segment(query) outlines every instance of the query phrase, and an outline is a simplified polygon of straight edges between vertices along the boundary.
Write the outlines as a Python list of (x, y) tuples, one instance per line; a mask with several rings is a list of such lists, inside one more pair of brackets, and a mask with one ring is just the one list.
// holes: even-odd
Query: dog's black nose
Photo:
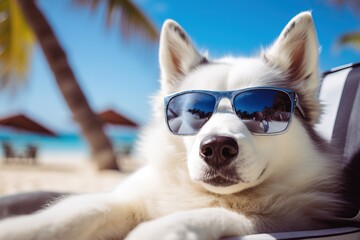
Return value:
[(235, 159), (238, 154), (239, 149), (237, 142), (233, 138), (225, 136), (209, 136), (202, 141), (200, 145), (200, 155), (208, 165), (215, 168), (219, 168), (223, 167), (227, 165)]

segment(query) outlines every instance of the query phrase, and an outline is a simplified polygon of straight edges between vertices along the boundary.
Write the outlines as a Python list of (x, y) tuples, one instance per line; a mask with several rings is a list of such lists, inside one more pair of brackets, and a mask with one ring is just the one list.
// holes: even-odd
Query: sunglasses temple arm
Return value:
[(299, 111), (304, 119), (305, 117), (306, 119), (306, 116), (304, 111), (299, 102), (299, 99), (297, 93), (295, 96), (295, 106)]

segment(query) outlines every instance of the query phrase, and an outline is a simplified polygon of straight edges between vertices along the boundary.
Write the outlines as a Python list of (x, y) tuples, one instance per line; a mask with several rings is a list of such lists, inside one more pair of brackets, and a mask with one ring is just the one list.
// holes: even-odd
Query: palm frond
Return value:
[(360, 50), (360, 32), (350, 32), (352, 33), (347, 33), (342, 35), (338, 40), (338, 45), (347, 45), (351, 46)]
[(29, 69), (30, 59), (34, 42), (33, 34), (26, 22), (17, 4), (17, 1), (9, 0), (2, 0), (0, 3), (0, 89), (10, 86), (17, 86), (26, 79), (26, 75)]
[(158, 40), (158, 31), (148, 17), (130, 0), (72, 0), (77, 4), (84, 6), (87, 6), (94, 10), (94, 9), (98, 8), (100, 4), (106, 4), (106, 23), (108, 27), (113, 25), (118, 26), (125, 40), (129, 39), (130, 36), (136, 35), (140, 35), (144, 39), (151, 42)]

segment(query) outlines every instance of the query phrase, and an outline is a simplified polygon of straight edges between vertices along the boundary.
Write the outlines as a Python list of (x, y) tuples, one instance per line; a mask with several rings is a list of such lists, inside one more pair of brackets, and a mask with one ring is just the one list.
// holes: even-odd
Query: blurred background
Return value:
[[(230, 54), (250, 56), (259, 53), (259, 49), (272, 43), (289, 20), (301, 11), (312, 11), (320, 45), (320, 70), (325, 71), (337, 66), (359, 61), (360, 31), (360, 0), (295, 0), (291, 1), (259, 0), (254, 1), (228, 0), (221, 1), (209, 0), (186, 1), (182, 0), (34, 0), (0, 0), (0, 136), (2, 161), (0, 168), (14, 171), (10, 172), (0, 171), (0, 181), (14, 181), (4, 177), (17, 175), (24, 165), (34, 168), (46, 164), (84, 163), (93, 159), (97, 169), (126, 169), (120, 160), (129, 159), (140, 128), (149, 120), (151, 113), (149, 98), (158, 88), (159, 71), (158, 60), (158, 37), (163, 21), (170, 18), (180, 23), (192, 38), (195, 44), (200, 50), (209, 52), (210, 59)], [(22, 176), (30, 171), (26, 168)]]

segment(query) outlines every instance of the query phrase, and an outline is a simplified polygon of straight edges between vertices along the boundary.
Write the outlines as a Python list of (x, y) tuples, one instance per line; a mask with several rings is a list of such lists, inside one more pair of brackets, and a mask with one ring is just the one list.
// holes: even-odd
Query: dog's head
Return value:
[[(177, 92), (189, 90), (200, 90), (225, 91), (263, 86), (281, 87), (293, 90), (297, 94), (304, 113), (303, 117), (296, 109), (291, 123), (287, 131), (281, 134), (272, 136), (259, 136), (252, 134), (235, 113), (229, 100), (225, 98), (221, 99), (216, 111), (194, 136), (175, 136), (178, 145), (186, 151), (187, 165), (187, 170), (191, 180), (198, 182), (206, 189), (212, 192), (223, 194), (231, 194), (257, 185), (270, 178), (280, 174), (290, 174), (286, 169), (298, 167), (301, 160), (307, 153), (303, 152), (304, 144), (309, 144), (307, 133), (319, 119), (319, 104), (315, 97), (318, 85), (318, 72), (317, 68), (318, 50), (316, 33), (310, 13), (305, 12), (296, 16), (289, 22), (275, 42), (267, 49), (263, 50), (259, 56), (248, 58), (227, 58), (212, 60), (199, 53), (184, 30), (176, 22), (169, 20), (164, 23), (161, 34), (160, 47), (161, 97)], [(309, 145), (304, 149), (313, 149)]]

